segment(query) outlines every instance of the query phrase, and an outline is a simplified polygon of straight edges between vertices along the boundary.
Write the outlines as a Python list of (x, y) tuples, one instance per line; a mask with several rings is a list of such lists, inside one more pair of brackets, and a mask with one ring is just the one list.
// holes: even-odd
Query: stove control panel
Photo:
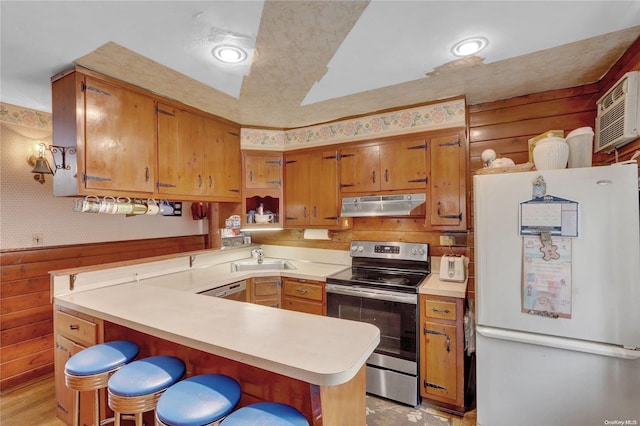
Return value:
[(380, 258), (407, 260), (415, 260), (424, 261), (428, 260), (429, 254), (429, 245), (425, 243), (386, 242), (364, 241), (352, 241), (350, 246), (351, 252), (351, 257)]
[(399, 254), (400, 254), (400, 247), (396, 245), (375, 245), (374, 248), (374, 252), (378, 253)]

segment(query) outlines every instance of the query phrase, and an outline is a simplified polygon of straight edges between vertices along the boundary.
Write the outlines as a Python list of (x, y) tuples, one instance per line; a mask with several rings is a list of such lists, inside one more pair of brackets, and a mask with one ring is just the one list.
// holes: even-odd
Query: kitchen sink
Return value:
[(261, 263), (258, 263), (256, 259), (251, 261), (237, 261), (231, 263), (231, 271), (234, 272), (245, 271), (268, 270), (287, 270), (296, 269), (291, 263), (285, 260), (265, 260)]

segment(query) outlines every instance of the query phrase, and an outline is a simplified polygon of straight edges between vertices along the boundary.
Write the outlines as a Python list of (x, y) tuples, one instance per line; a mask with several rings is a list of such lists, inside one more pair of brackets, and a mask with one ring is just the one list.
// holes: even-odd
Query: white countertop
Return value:
[[(260, 276), (283, 276), (324, 281), (327, 276), (350, 266), (343, 264), (322, 263), (315, 261), (286, 259), (297, 269), (232, 272), (230, 261), (258, 261), (241, 255), (250, 251), (235, 251), (227, 253), (214, 253), (210, 255), (222, 262), (211, 261), (185, 270), (184, 259), (172, 259), (140, 265), (127, 265), (78, 273), (75, 290), (69, 290), (69, 277), (74, 271), (51, 273), (60, 282), (56, 287), (54, 302), (58, 305), (145, 333), (320, 386), (340, 385), (353, 378), (380, 342), (380, 334), (378, 328), (370, 324), (291, 311), (195, 294), (233, 282)], [(338, 262), (344, 262), (340, 253), (306, 251), (301, 256), (318, 256)], [(272, 249), (273, 255), (292, 255), (284, 250), (278, 252)], [(196, 266), (204, 255), (197, 255)], [(158, 274), (160, 269), (167, 272)]]
[[(280, 270), (276, 269), (265, 269), (257, 271), (250, 271), (232, 272), (230, 263), (225, 263), (188, 270), (140, 280), (141, 284), (178, 290), (194, 293), (198, 293), (238, 281), (254, 277), (283, 276), (295, 278), (325, 281), (328, 276), (349, 267), (344, 265), (329, 264), (305, 261), (286, 260), (297, 269)], [(256, 258), (244, 258), (237, 261), (249, 261), (258, 263)], [(265, 262), (272, 260), (272, 258), (265, 258)]]
[(370, 324), (290, 311), (242, 302), (198, 295), (188, 292), (141, 284), (127, 283), (59, 296), (55, 300), (56, 304), (158, 337), (320, 386), (330, 386), (344, 383), (353, 378), (379, 343), (379, 330)]
[(443, 296), (447, 297), (462, 298), (466, 298), (467, 279), (463, 282), (440, 281), (438, 273), (432, 273), (422, 285), (420, 286), (419, 291), (420, 294), (425, 294)]

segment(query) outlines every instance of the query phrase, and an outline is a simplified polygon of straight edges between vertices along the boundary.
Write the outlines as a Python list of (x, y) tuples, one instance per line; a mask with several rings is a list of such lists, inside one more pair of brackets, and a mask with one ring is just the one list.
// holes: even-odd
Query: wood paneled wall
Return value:
[(52, 305), (50, 301), (50, 286), (49, 271), (164, 255), (204, 249), (206, 245), (206, 235), (189, 236), (92, 244), (49, 247), (34, 249), (0, 251), (0, 390), (4, 391), (53, 372), (54, 353)]
[[(595, 129), (596, 101), (627, 72), (640, 69), (640, 37), (631, 46), (600, 82), (577, 87), (534, 94), (493, 102), (469, 106), (469, 140), (470, 172), (473, 176), (474, 171), (482, 166), (480, 157), (483, 150), (490, 148), (495, 150), (499, 157), (510, 157), (518, 164), (528, 162), (528, 139), (549, 130), (564, 130), (565, 134), (578, 127), (588, 126)], [(640, 138), (620, 148), (618, 155), (619, 162), (630, 158), (636, 150), (640, 149)], [(596, 153), (593, 157), (594, 165), (610, 164), (616, 161), (616, 154)], [(468, 251), (471, 259), (470, 268), (470, 283), (474, 281), (474, 255), (473, 230), (469, 230)], [(473, 189), (471, 184), (471, 223), (473, 225)], [(470, 285), (470, 297), (474, 297), (474, 285)]]

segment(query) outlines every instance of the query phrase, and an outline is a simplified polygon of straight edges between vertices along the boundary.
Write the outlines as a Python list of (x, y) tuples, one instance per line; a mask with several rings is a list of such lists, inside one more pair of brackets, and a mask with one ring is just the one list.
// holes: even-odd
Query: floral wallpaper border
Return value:
[(52, 115), (49, 113), (38, 111), (5, 103), (0, 103), (0, 122), (18, 125), (31, 128), (40, 129), (50, 129), (52, 126)]
[(318, 125), (283, 131), (248, 128), (241, 128), (241, 149), (252, 149), (285, 150), (296, 149), (318, 145), (323, 145), (368, 139), (373, 137), (397, 135), (437, 129), (461, 126), (465, 126), (465, 99), (460, 99), (452, 101), (401, 110)]

